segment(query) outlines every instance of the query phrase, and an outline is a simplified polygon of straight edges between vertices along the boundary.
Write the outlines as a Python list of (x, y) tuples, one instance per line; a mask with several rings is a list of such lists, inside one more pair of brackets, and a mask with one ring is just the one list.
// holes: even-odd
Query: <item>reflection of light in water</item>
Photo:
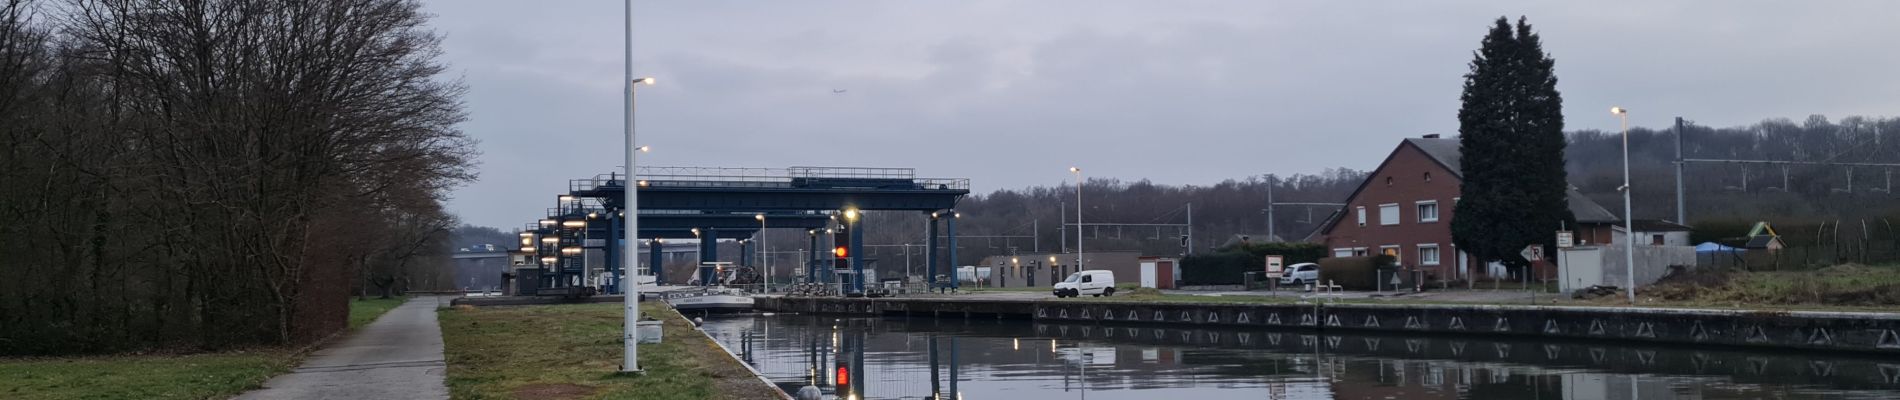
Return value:
[(1012, 350), (1020, 350), (1020, 346), (1019, 339), (1013, 337), (1012, 342)]
[(1055, 339), (1051, 339), (1050, 342), (1050, 348), (1053, 353), (1057, 350), (1057, 344)]

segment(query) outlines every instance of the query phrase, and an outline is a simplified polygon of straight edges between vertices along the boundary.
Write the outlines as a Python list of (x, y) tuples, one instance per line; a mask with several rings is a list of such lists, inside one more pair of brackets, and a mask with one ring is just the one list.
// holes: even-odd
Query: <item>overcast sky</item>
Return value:
[[(1527, 15), (1555, 59), (1569, 129), (1615, 129), (1609, 106), (1630, 107), (1632, 125), (1661, 126), (1680, 115), (1710, 126), (1742, 125), (1773, 117), (1895, 115), (1900, 103), (1900, 1), (1479, 2), (1336, 1), (678, 1), (638, 1), (633, 41), (635, 75), (657, 77), (658, 84), (639, 91), (638, 130), (642, 144), (654, 146), (641, 165), (765, 167), (808, 166), (914, 167), (925, 177), (970, 177), (977, 192), (1063, 183), (1072, 164), (1090, 176), (1202, 185), (1264, 173), (1312, 173), (1333, 167), (1372, 169), (1399, 139), (1429, 133), (1455, 134), (1462, 73), (1493, 18)], [(450, 207), (468, 223), (509, 228), (537, 219), (569, 179), (607, 172), (622, 164), (623, 2), (613, 1), (429, 0), (450, 70), (468, 85), (466, 133), (481, 141), (480, 179), (454, 192)]]

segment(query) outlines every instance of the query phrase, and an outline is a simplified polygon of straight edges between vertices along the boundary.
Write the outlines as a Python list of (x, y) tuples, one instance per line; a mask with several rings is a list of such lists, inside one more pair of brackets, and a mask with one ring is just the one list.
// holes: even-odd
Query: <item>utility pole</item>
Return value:
[(1268, 181), (1266, 190), (1267, 194), (1267, 207), (1266, 211), (1267, 217), (1267, 231), (1268, 237), (1262, 240), (1269, 241), (1273, 241), (1276, 235), (1274, 216), (1274, 184), (1277, 178), (1272, 175), (1268, 175)]
[(1680, 117), (1675, 117), (1676, 151), (1675, 169), (1676, 177), (1676, 223), (1687, 225), (1686, 214), (1686, 201), (1684, 187), (1684, 120)]
[(1186, 232), (1188, 247), (1186, 251), (1186, 255), (1192, 255), (1194, 250), (1192, 208), (1192, 204), (1187, 202), (1186, 206), (1187, 232)]

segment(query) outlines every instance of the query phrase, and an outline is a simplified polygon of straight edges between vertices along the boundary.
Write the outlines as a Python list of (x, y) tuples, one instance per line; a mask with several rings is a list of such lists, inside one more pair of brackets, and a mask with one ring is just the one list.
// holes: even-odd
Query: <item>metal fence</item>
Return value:
[(1900, 263), (1900, 240), (1871, 240), (1848, 244), (1786, 247), (1778, 250), (1758, 249), (1742, 250), (1731, 252), (1706, 252), (1698, 254), (1698, 265), (1702, 267), (1726, 268), (1750, 271), (1800, 271), (1817, 269), (1845, 263), (1876, 264)]

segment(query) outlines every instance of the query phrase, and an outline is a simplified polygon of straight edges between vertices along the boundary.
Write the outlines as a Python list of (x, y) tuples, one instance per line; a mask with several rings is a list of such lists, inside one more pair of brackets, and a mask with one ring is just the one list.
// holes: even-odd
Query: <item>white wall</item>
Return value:
[[(1670, 265), (1677, 265), (1692, 267), (1698, 263), (1693, 246), (1653, 246), (1639, 245), (1634, 247), (1636, 251), (1636, 282), (1639, 287), (1656, 282), (1667, 272)], [(1610, 286), (1626, 286), (1625, 246), (1607, 246), (1602, 248), (1603, 281)]]

